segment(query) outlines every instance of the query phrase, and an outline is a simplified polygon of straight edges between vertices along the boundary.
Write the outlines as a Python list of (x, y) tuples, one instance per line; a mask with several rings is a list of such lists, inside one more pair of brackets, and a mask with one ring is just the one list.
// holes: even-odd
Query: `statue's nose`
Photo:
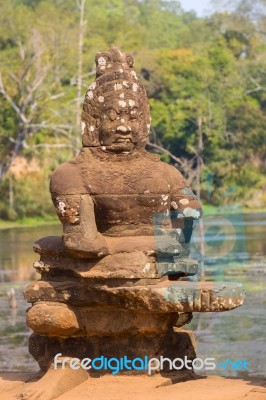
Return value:
[(117, 133), (118, 132), (123, 133), (127, 133), (131, 131), (131, 130), (128, 126), (120, 125), (116, 128)]

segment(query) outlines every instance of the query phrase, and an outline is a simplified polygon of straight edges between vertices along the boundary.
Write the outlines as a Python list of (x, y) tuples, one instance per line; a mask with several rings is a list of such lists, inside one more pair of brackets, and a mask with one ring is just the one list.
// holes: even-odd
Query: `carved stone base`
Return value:
[[(35, 249), (42, 257), (34, 266), (41, 275), (41, 280), (31, 283), (24, 292), (25, 300), (33, 306), (27, 310), (27, 323), (34, 333), (30, 339), (29, 350), (44, 371), (52, 364), (55, 355), (59, 353), (64, 357), (71, 357), (80, 359), (105, 357), (118, 359), (126, 356), (130, 359), (139, 358), (157, 358), (161, 356), (173, 360), (177, 358), (193, 360), (196, 356), (194, 336), (191, 332), (178, 329), (191, 321), (193, 312), (209, 312), (226, 311), (240, 306), (244, 299), (244, 291), (242, 285), (236, 283), (173, 281), (169, 280), (166, 273), (174, 273), (174, 278), (195, 273), (194, 261), (180, 260), (163, 270), (163, 277), (156, 262), (155, 256), (138, 251), (107, 256), (99, 260), (73, 259), (66, 255), (60, 238), (44, 238), (35, 245)], [(167, 374), (167, 364), (161, 374)], [(101, 374), (109, 372), (102, 370)]]
[(87, 307), (71, 306), (66, 304), (54, 302), (49, 302), (45, 303), (39, 302), (29, 309), (27, 313), (27, 324), (34, 332), (39, 334), (60, 337), (106, 336), (111, 335), (158, 334), (168, 331), (177, 322), (179, 313), (163, 313), (131, 311), (112, 307)]
[[(103, 356), (107, 358), (121, 358), (125, 356), (129, 359), (149, 357), (149, 359), (154, 357), (158, 358), (161, 356), (172, 359), (179, 358), (184, 359), (186, 355), (189, 360), (193, 360), (196, 356), (195, 347), (195, 340), (193, 332), (175, 329), (171, 329), (170, 331), (164, 334), (156, 335), (152, 334), (144, 335), (100, 336), (66, 338), (50, 337), (36, 334), (32, 334), (29, 341), (29, 351), (38, 363), (41, 369), (46, 371), (53, 361), (56, 354), (61, 353), (63, 357), (73, 357), (81, 359), (88, 358), (92, 359)], [(159, 373), (163, 374), (168, 374), (167, 363), (164, 369)], [(111, 371), (100, 370), (100, 374), (110, 373)], [(147, 371), (137, 372), (147, 374)], [(88, 370), (92, 373), (94, 371)]]

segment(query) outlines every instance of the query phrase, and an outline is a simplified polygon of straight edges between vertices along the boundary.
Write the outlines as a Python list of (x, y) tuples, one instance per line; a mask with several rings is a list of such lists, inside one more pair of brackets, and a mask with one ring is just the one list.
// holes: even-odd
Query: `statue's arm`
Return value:
[(175, 168), (169, 165), (167, 166), (168, 178), (170, 186), (171, 219), (172, 227), (177, 233), (177, 238), (182, 247), (181, 255), (189, 256), (189, 244), (192, 236), (194, 220), (200, 219), (202, 215), (202, 206), (197, 196), (193, 192), (179, 171)]
[(177, 211), (178, 218), (190, 218), (193, 220), (197, 220), (201, 218), (202, 214), (202, 207), (200, 202), (197, 196), (193, 192), (179, 171), (175, 168), (171, 166), (168, 166), (168, 170), (170, 185), (171, 211)]
[(63, 239), (65, 246), (70, 254), (77, 257), (101, 257), (109, 253), (106, 242), (103, 236), (98, 232), (95, 219), (93, 198), (88, 194), (83, 195), (60, 195), (53, 198), (54, 205), (58, 216), (63, 225)]
[(57, 214), (63, 226), (63, 242), (69, 254), (78, 257), (100, 257), (109, 253), (106, 242), (101, 234), (98, 232), (95, 220), (94, 205), (92, 197), (87, 193), (83, 186), (83, 182), (77, 169), (70, 164), (66, 163), (59, 167), (54, 173), (51, 178), (50, 190), (54, 206)]
[(159, 244), (155, 242), (154, 237), (146, 237), (142, 236), (132, 237), (109, 237), (98, 232), (95, 220), (94, 207), (93, 199), (89, 194), (81, 195), (71, 195), (57, 195), (52, 197), (56, 212), (63, 226), (63, 242), (69, 254), (77, 258), (99, 258), (109, 254), (113, 254), (123, 252), (130, 252), (138, 250), (143, 251), (155, 251)]

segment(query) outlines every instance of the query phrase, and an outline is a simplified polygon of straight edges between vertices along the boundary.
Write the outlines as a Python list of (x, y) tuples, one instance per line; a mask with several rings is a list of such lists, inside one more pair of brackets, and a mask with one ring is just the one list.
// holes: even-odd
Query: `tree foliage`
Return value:
[[(252, 205), (252, 198), (259, 192), (265, 190), (265, 179), (266, 163), (265, 159), (266, 97), (265, 13), (261, 13), (266, 0), (239, 0), (229, 4), (228, 11), (216, 12), (205, 18), (199, 18), (192, 12), (184, 12), (177, 1), (153, 0), (85, 0), (85, 23), (80, 33), (80, 1), (70, 0), (0, 0), (0, 131), (1, 209), (5, 210), (10, 207), (7, 181), (12, 170), (12, 164), (17, 157), (38, 158), (43, 169), (52, 158), (55, 165), (75, 154), (80, 145), (80, 133), (77, 127), (77, 84), (81, 83), (83, 93), (94, 78), (94, 58), (95, 52), (117, 46), (134, 54), (138, 71), (145, 85), (150, 99), (152, 118), (151, 142), (155, 145), (154, 151), (165, 148), (163, 159), (174, 164), (185, 173), (192, 185), (195, 179), (195, 170), (197, 166), (199, 128), (202, 133), (201, 167), (202, 171), (202, 197), (215, 204), (235, 201)], [(14, 206), (20, 214), (20, 197), (25, 199), (21, 183), (14, 180), (14, 189), (17, 193)], [(82, 49), (82, 76), (79, 76), (78, 59)], [(35, 188), (32, 184), (32, 193), (27, 196), (32, 204)], [(32, 214), (32, 207), (24, 204), (23, 210)], [(48, 170), (44, 178), (36, 181), (46, 184)], [(83, 39), (82, 48), (78, 46), (80, 34)]]

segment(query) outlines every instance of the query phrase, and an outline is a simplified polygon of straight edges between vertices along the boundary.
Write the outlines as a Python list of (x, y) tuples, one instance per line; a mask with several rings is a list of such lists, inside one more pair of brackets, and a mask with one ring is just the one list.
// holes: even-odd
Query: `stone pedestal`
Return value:
[[(133, 334), (115, 335), (70, 337), (66, 338), (55, 336), (32, 334), (29, 343), (29, 352), (36, 360), (42, 370), (46, 371), (53, 360), (56, 354), (61, 353), (63, 357), (70, 357), (82, 359), (87, 358), (93, 359), (103, 356), (109, 359), (111, 358), (122, 359), (125, 355), (129, 359), (139, 358), (144, 359), (145, 355), (150, 359), (155, 357), (158, 358), (161, 356), (172, 359), (179, 358), (184, 359), (186, 355), (189, 360), (193, 360), (196, 356), (195, 343), (194, 334), (190, 331), (183, 331), (171, 328), (168, 332), (163, 333)], [(102, 369), (100, 372), (101, 375), (112, 371)], [(168, 373), (167, 366), (161, 372)], [(129, 374), (137, 371), (121, 371)], [(148, 374), (145, 370), (138, 373), (143, 373)], [(88, 372), (96, 372), (92, 370)]]
[[(179, 329), (191, 320), (193, 312), (227, 311), (241, 305), (244, 297), (242, 286), (238, 284), (205, 282), (171, 281), (158, 266), (154, 255), (143, 252), (122, 253), (96, 260), (78, 259), (70, 258), (64, 248), (61, 238), (42, 238), (33, 248), (42, 256), (34, 266), (41, 275), (41, 280), (31, 283), (25, 290), (25, 300), (33, 305), (27, 312), (27, 324), (34, 332), (30, 339), (29, 350), (42, 369), (46, 370), (52, 362), (55, 355), (59, 353), (66, 357), (95, 358), (102, 356), (120, 358), (124, 356), (131, 358), (148, 356), (150, 358), (163, 356), (171, 359), (188, 357), (191, 361), (196, 357), (193, 333)], [(179, 277), (195, 273), (195, 262), (186, 263), (177, 261), (164, 266), (170, 274), (172, 272)]]

